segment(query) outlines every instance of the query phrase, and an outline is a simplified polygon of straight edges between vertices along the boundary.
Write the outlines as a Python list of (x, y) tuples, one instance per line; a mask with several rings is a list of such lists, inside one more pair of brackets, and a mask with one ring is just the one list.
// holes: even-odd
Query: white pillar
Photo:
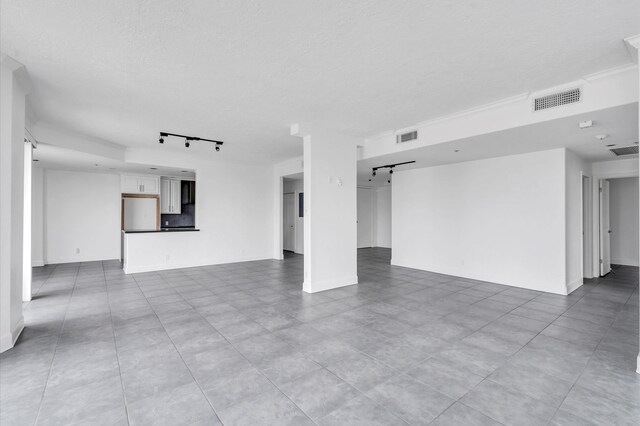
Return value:
[(32, 157), (32, 145), (30, 141), (25, 141), (24, 146), (24, 181), (23, 185), (24, 189), (23, 198), (24, 205), (23, 210), (23, 275), (22, 279), (23, 283), (23, 293), (22, 300), (25, 302), (31, 301), (32, 293)]
[(313, 293), (358, 283), (357, 269), (357, 140), (347, 137), (328, 133), (318, 129), (301, 129), (299, 125), (292, 125), (290, 134), (303, 137), (304, 185), (304, 276), (303, 291)]
[[(639, 55), (640, 47), (640, 34), (624, 39), (627, 44), (629, 51), (634, 58), (638, 66), (637, 70), (638, 76), (638, 94), (639, 106), (640, 104), (640, 53)], [(637, 368), (636, 372), (640, 374), (640, 352), (637, 358)], [(639, 108), (639, 124), (640, 122), (640, 106)], [(639, 129), (639, 135), (640, 133), (640, 127)]]
[(24, 160), (25, 96), (30, 90), (29, 81), (23, 66), (8, 56), (2, 55), (0, 61), (0, 191), (0, 353), (11, 348), (20, 334), (24, 326), (22, 307), (23, 275), (23, 266)]

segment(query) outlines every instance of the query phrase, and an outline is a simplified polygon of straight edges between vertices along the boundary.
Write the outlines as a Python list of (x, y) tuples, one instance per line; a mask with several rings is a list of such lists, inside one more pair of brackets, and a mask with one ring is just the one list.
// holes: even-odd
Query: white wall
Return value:
[(44, 250), (44, 176), (43, 169), (39, 168), (32, 168), (32, 234), (31, 232), (32, 242), (31, 246), (32, 250), (31, 258), (32, 260), (32, 266), (41, 266), (45, 265)]
[(0, 147), (0, 352), (12, 348), (24, 327), (22, 303), (23, 291), (23, 238), (24, 182), (24, 148), (26, 96), (30, 89), (27, 75), (22, 65), (2, 54), (0, 65)]
[(283, 193), (294, 193), (294, 201), (295, 209), (294, 218), (295, 216), (294, 225), (294, 232), (295, 236), (294, 241), (294, 252), (298, 254), (304, 254), (304, 217), (299, 217), (299, 195), (304, 192), (304, 184), (302, 179), (285, 179), (283, 185)]
[(639, 226), (639, 186), (637, 177), (628, 178), (610, 179), (610, 227), (612, 231), (611, 236), (611, 264), (638, 266), (639, 254), (639, 244), (638, 239), (640, 231)]
[(392, 248), (391, 238), (392, 232), (391, 228), (392, 218), (391, 201), (392, 195), (392, 185), (383, 186), (376, 189), (376, 207), (375, 211), (376, 223), (376, 230), (375, 234), (376, 238), (375, 246), (379, 247)]
[(375, 218), (375, 189), (360, 187), (357, 190), (357, 248), (369, 248), (374, 246)]
[(591, 165), (570, 150), (566, 150), (565, 161), (566, 197), (566, 278), (567, 292), (569, 293), (582, 285), (584, 273), (583, 264), (583, 176), (589, 176), (591, 173)]
[(555, 150), (398, 172), (394, 174), (392, 205), (393, 264), (403, 266), (566, 295), (565, 252), (565, 149)]
[(271, 167), (215, 160), (215, 155), (199, 156), (159, 150), (131, 149), (127, 151), (127, 162), (154, 164), (160, 166), (195, 169), (197, 182), (196, 189), (196, 225), (200, 232), (137, 234), (128, 234), (129, 242), (127, 272), (136, 272), (273, 258), (274, 238), (273, 226), (274, 222), (273, 171)]
[(303, 290), (312, 293), (357, 283), (357, 139), (323, 132), (316, 129), (306, 133), (301, 132), (297, 125), (291, 134), (303, 135), (304, 166), (305, 220), (305, 239), (304, 277)]
[(120, 176), (112, 174), (88, 173), (46, 169), (44, 173), (45, 185), (45, 256), (48, 264), (114, 259), (120, 259), (120, 233), (121, 221)]

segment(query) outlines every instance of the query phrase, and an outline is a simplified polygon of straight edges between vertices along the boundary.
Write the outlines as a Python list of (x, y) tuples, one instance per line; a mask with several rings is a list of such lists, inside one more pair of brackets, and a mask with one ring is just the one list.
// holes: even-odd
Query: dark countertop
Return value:
[(199, 229), (193, 228), (181, 228), (178, 227), (174, 228), (162, 228), (159, 230), (137, 230), (127, 231), (123, 230), (122, 232), (126, 234), (143, 233), (154, 233), (177, 232), (190, 232), (199, 231)]

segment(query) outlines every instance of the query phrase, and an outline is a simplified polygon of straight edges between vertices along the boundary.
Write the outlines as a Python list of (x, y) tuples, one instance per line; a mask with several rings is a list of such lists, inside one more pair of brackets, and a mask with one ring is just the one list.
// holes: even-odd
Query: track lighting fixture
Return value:
[(160, 132), (159, 143), (164, 145), (164, 138), (170, 136), (177, 137), (185, 139), (185, 147), (188, 148), (190, 147), (190, 143), (194, 141), (200, 141), (214, 143), (215, 145), (215, 151), (218, 152), (220, 151), (220, 147), (225, 143), (220, 141), (202, 138), (177, 134), (164, 132)]
[(415, 161), (408, 161), (406, 162), (398, 163), (380, 166), (372, 168), (372, 178), (369, 179), (369, 181), (373, 181), (375, 179), (376, 175), (378, 169), (389, 168), (389, 178), (386, 182), (391, 183), (391, 176), (393, 173), (393, 168), (397, 166), (408, 164), (415, 163)]

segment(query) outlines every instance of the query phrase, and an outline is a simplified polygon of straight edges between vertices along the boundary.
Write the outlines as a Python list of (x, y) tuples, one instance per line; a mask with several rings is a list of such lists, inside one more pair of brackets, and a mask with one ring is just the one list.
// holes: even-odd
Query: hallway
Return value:
[(606, 278), (590, 280), (568, 297), (391, 266), (389, 249), (362, 249), (358, 251), (359, 285), (313, 294), (302, 293), (302, 256), (289, 254), (284, 261), (271, 260), (126, 275), (117, 261), (54, 265), (34, 269), (33, 301), (25, 306), (26, 327), (16, 347), (0, 355), (2, 425), (99, 424), (351, 424), (524, 424), (634, 424), (640, 416), (640, 376), (634, 372), (638, 346), (638, 267), (617, 267)]

